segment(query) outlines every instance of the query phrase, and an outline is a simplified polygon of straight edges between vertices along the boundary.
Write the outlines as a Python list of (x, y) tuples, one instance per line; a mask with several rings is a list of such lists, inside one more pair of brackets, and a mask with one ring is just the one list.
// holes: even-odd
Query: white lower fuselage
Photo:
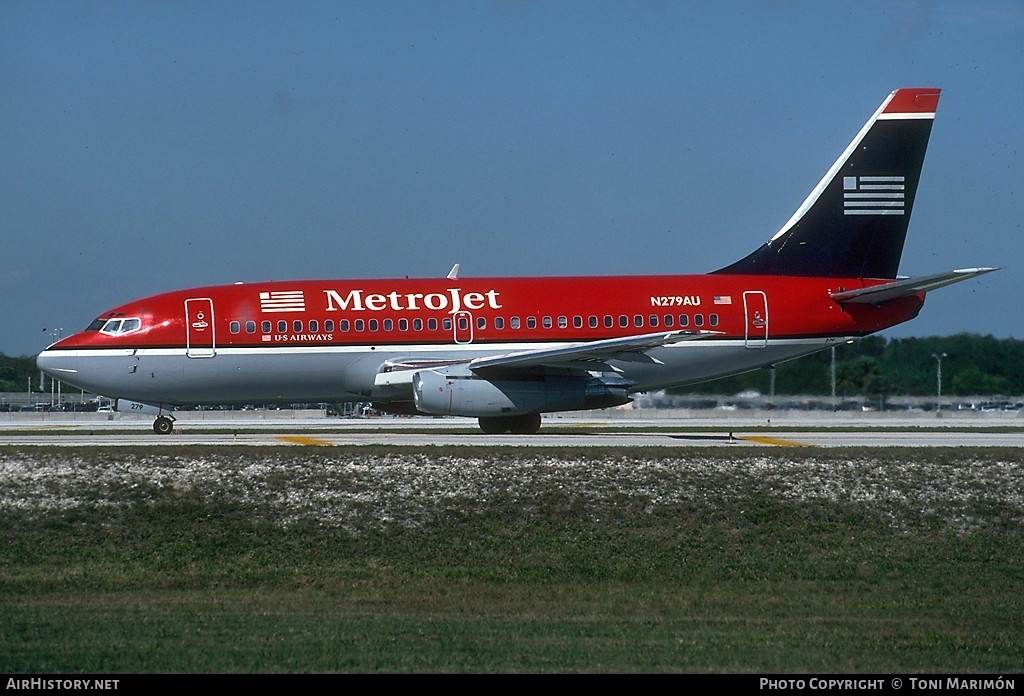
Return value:
[[(476, 357), (536, 349), (537, 343), (508, 343), (481, 348), (471, 345), (435, 345), (225, 348), (208, 357), (188, 357), (185, 348), (68, 350), (40, 360), (40, 366), (61, 380), (88, 391), (146, 403), (173, 405), (362, 401), (385, 400), (399, 396), (394, 388), (375, 385), (375, 378), (390, 361), (467, 361)], [(635, 383), (628, 391), (635, 393), (701, 382), (793, 359), (846, 341), (852, 337), (836, 337), (771, 340), (752, 348), (745, 340), (714, 339), (666, 346), (649, 351), (651, 364), (609, 360), (619, 376)]]

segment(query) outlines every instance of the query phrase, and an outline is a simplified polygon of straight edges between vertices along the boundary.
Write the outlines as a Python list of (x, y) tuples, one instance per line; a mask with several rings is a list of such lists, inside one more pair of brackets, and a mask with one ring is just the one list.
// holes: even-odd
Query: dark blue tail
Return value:
[(748, 256), (715, 272), (725, 274), (794, 275), (799, 276), (890, 279), (896, 277), (940, 91), (933, 88), (904, 88), (890, 94), (786, 224), (771, 240)]

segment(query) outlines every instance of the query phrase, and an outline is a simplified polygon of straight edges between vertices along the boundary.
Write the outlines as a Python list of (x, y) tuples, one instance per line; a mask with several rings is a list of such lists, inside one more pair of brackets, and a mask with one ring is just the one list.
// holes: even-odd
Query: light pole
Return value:
[(942, 369), (941, 367), (943, 358), (947, 357), (947, 353), (943, 353), (939, 354), (932, 354), (932, 356), (937, 362), (937, 391), (936, 414), (938, 415), (941, 410), (942, 376)]
[(836, 397), (836, 355), (835, 346), (831, 346), (830, 379), (831, 397), (833, 413), (837, 410)]
[[(60, 405), (61, 394), (60, 391), (61, 385), (59, 381), (51, 379), (51, 411), (55, 406), (59, 409)], [(63, 331), (62, 327), (50, 332), (51, 344), (61, 340)], [(43, 389), (42, 382), (42, 373), (41, 371), (40, 382), (40, 388)], [(56, 388), (56, 405), (54, 399), (55, 396), (54, 391)], [(45, 332), (48, 329), (44, 328)]]

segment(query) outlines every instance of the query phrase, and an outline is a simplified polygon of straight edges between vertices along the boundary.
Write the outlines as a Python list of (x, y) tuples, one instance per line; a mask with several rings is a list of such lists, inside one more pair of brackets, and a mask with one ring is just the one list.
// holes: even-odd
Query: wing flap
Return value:
[(947, 285), (969, 279), (999, 269), (990, 267), (961, 269), (914, 278), (899, 280), (870, 287), (832, 293), (831, 298), (840, 303), (878, 304), (896, 299), (930, 291)]

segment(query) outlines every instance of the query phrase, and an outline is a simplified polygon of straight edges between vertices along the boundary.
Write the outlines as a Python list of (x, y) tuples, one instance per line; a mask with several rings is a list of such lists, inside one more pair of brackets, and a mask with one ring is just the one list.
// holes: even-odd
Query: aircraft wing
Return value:
[(870, 287), (832, 293), (831, 298), (841, 303), (853, 303), (878, 304), (903, 297), (933, 290), (943, 286), (969, 279), (999, 269), (988, 267), (981, 268), (962, 269), (913, 278), (899, 280)]
[(645, 352), (650, 349), (685, 341), (701, 339), (721, 333), (712, 331), (666, 331), (604, 340), (576, 343), (550, 348), (535, 349), (477, 358), (469, 362), (468, 369), (478, 373), (496, 369), (511, 369), (542, 366), (551, 367), (570, 367), (586, 369), (610, 369), (603, 363), (611, 359), (636, 362), (659, 363)]
[(684, 341), (696, 340), (719, 334), (722, 332), (689, 330), (685, 331), (669, 331), (587, 342), (574, 343), (551, 348), (533, 349), (498, 355), (482, 357), (467, 361), (460, 359), (423, 359), (415, 358), (388, 361), (384, 370), (375, 375), (374, 384), (378, 387), (402, 387), (412, 384), (413, 377), (418, 370), (468, 369), (483, 376), (490, 371), (550, 367), (570, 368), (592, 371), (616, 371), (604, 361), (614, 360), (657, 364), (661, 362), (645, 353), (650, 349)]

